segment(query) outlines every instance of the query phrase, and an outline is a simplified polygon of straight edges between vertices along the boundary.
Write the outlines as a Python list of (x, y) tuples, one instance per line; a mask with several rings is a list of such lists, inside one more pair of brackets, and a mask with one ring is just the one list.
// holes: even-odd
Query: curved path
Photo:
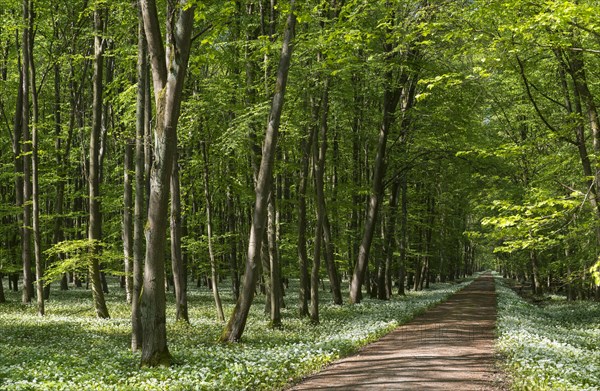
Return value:
[(496, 317), (496, 298), (493, 278), (489, 275), (483, 275), (444, 302), (361, 350), (355, 355), (338, 361), (317, 374), (295, 386), (290, 390), (313, 390), (317, 389), (340, 390), (358, 389), (363, 390), (496, 390), (503, 389), (500, 374), (495, 370), (494, 333)]

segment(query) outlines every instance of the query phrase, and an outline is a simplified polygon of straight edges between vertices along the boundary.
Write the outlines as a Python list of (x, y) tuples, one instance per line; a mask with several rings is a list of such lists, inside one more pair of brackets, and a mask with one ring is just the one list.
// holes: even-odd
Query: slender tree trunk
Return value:
[(183, 261), (181, 241), (182, 234), (181, 217), (181, 204), (180, 183), (178, 159), (178, 153), (176, 149), (173, 155), (173, 161), (171, 178), (170, 182), (171, 196), (170, 234), (171, 236), (171, 259), (174, 288), (176, 300), (176, 320), (182, 320), (189, 324), (187, 296), (186, 266)]
[[(240, 291), (240, 285), (238, 267), (237, 242), (237, 238), (232, 238), (230, 241), (230, 251), (228, 255), (229, 265), (232, 287), (232, 292), (234, 300), (238, 299)], [(228, 184), (227, 191), (227, 228), (228, 232), (236, 232), (236, 214), (233, 190), (230, 184)], [(229, 161), (230, 167), (229, 172), (233, 175), (234, 169), (232, 160)]]
[(401, 200), (400, 238), (399, 244), (400, 250), (398, 284), (398, 293), (401, 297), (405, 295), (406, 264), (408, 240), (407, 236), (408, 216), (407, 178), (406, 174), (404, 172), (400, 178)]
[[(23, 177), (23, 198), (22, 202), (23, 208), (23, 220), (21, 244), (23, 271), (23, 295), (22, 299), (23, 303), (30, 303), (34, 295), (33, 288), (33, 278), (31, 270), (32, 265), (31, 254), (32, 256), (31, 242), (32, 210), (31, 201), (32, 197), (31, 172), (31, 143), (30, 120), (30, 105), (29, 101), (30, 83), (29, 73), (30, 63), (30, 50), (31, 46), (30, 42), (31, 34), (28, 27), (23, 29), (23, 40), (22, 44), (23, 52), (22, 77), (22, 127)], [(23, 18), (26, 26), (30, 26), (28, 25), (30, 0), (23, 0)]]
[[(16, 208), (23, 208), (24, 191), (23, 176), (23, 159), (21, 146), (23, 130), (23, 94), (24, 88), (23, 71), (20, 57), (18, 57), (19, 81), (16, 100), (13, 128), (12, 146), (14, 166), (15, 204)], [(23, 264), (24, 280), (23, 302), (30, 302), (33, 292), (27, 291), (27, 278), (31, 279), (30, 274), (27, 274), (27, 270)], [(24, 214), (19, 213), (17, 217), (21, 242), (23, 243), (25, 232), (25, 226), (23, 220)], [(13, 290), (17, 291), (18, 274), (17, 278), (13, 285)], [(16, 34), (17, 47), (19, 47), (18, 40), (18, 31)], [(9, 277), (9, 283), (14, 274)], [(15, 240), (17, 235), (15, 233)]]
[(131, 174), (134, 168), (133, 157), (134, 152), (132, 142), (128, 139), (125, 146), (124, 163), (124, 192), (123, 225), (122, 236), (123, 244), (126, 299), (128, 305), (132, 303), (132, 294), (133, 277), (132, 273), (133, 259), (133, 188)]
[(390, 129), (394, 119), (394, 113), (401, 95), (402, 87), (392, 86), (393, 80), (392, 74), (386, 75), (387, 85), (384, 92), (383, 105), (383, 119), (379, 134), (378, 146), (374, 164), (374, 169), (372, 187), (368, 207), (363, 236), (359, 247), (358, 256), (354, 270), (350, 290), (350, 303), (359, 303), (361, 299), (360, 293), (368, 264), (369, 254), (378, 216), (380, 204), (383, 194), (383, 179), (385, 175), (385, 158), (387, 139)]
[(1, 273), (0, 274), (0, 304), (5, 303), (6, 301), (3, 284), (3, 279), (4, 275)]
[(401, 184), (401, 180), (399, 177), (393, 182), (389, 204), (389, 216), (387, 224), (385, 228), (385, 245), (384, 249), (385, 265), (384, 267), (378, 270), (378, 300), (390, 299), (392, 290), (390, 278), (393, 261), (393, 257), (396, 240), (396, 226), (398, 202)]
[(309, 171), (310, 154), (312, 150), (313, 136), (313, 132), (309, 131), (307, 136), (302, 141), (302, 156), (299, 180), (298, 189), (298, 248), (299, 270), (299, 315), (303, 317), (308, 315), (308, 303), (310, 295), (310, 282), (308, 276), (308, 258), (306, 232), (307, 230), (307, 215), (306, 196)]
[(264, 233), (267, 211), (268, 196), (271, 190), (272, 175), (280, 121), (283, 105), (288, 72), (292, 51), (291, 43), (294, 31), (296, 18), (294, 11), (294, 0), (290, 0), (291, 7), (285, 30), (274, 95), (263, 147), (262, 157), (255, 191), (256, 197), (248, 246), (248, 252), (242, 290), (233, 313), (226, 327), (221, 336), (221, 341), (239, 342), (244, 330), (249, 310), (254, 297), (256, 278), (255, 270), (261, 253), (262, 238)]
[(277, 246), (277, 237), (275, 195), (275, 191), (272, 191), (268, 207), (268, 248), (270, 264), (271, 297), (270, 304), (271, 328), (281, 328), (282, 324), (281, 317), (281, 304), (283, 300), (281, 285), (281, 278), (279, 258)]
[(218, 281), (219, 277), (217, 272), (217, 268), (212, 243), (212, 212), (213, 214), (209, 177), (209, 168), (208, 155), (205, 141), (202, 144), (202, 151), (204, 162), (204, 189), (206, 208), (208, 250), (210, 259), (212, 291), (217, 313), (217, 319), (224, 322), (225, 318), (218, 288)]
[[(56, 186), (55, 214), (52, 240), (54, 244), (64, 241), (64, 220), (63, 216), (64, 210), (64, 196), (66, 183), (65, 178), (67, 174), (67, 161), (70, 151), (72, 128), (72, 121), (69, 125), (68, 135), (63, 147), (61, 115), (61, 77), (60, 64), (57, 62), (54, 66), (54, 105), (55, 149), (56, 172), (58, 179)], [(61, 279), (60, 290), (68, 290), (68, 282), (67, 275), (65, 272)], [(58, 29), (55, 29), (55, 39), (58, 39)], [(57, 256), (57, 261), (61, 260), (61, 256)]]
[(265, 294), (265, 305), (264, 310), (265, 314), (270, 314), (271, 308), (271, 283), (270, 260), (270, 253), (268, 250), (269, 243), (268, 232), (268, 214), (266, 222), (267, 226), (264, 232), (262, 240), (261, 255), (261, 275), (262, 281), (261, 292)]
[[(598, 201), (598, 187), (596, 182), (591, 179), (595, 176), (587, 149), (584, 123), (583, 122), (583, 111), (581, 106), (580, 89), (576, 86), (580, 83), (577, 80), (579, 71), (576, 66), (583, 65), (576, 62), (574, 66), (567, 64), (568, 60), (564, 58), (564, 53), (557, 49), (554, 52), (559, 64), (559, 76), (564, 96), (567, 113), (570, 118), (574, 118), (572, 125), (575, 135), (575, 143), (578, 149), (580, 159), (587, 186), (592, 195), (588, 199), (598, 218), (600, 218), (600, 204)], [(569, 73), (576, 87), (573, 91), (574, 101), (571, 100), (569, 89), (566, 76), (567, 71)], [(596, 237), (600, 239), (600, 231), (597, 227), (596, 232)]]
[(421, 280), (419, 286), (421, 290), (429, 287), (429, 273), (431, 257), (432, 241), (433, 229), (433, 225), (435, 221), (435, 198), (430, 195), (427, 198), (427, 220), (425, 228), (425, 241), (423, 262), (423, 266), (421, 274)]
[(36, 73), (33, 55), (33, 40), (34, 16), (33, 3), (30, 3), (28, 19), (29, 26), (28, 31), (30, 32), (28, 60), (29, 58), (29, 84), (32, 101), (32, 107), (33, 113), (31, 126), (32, 140), (32, 153), (31, 158), (32, 180), (32, 224), (34, 248), (34, 254), (36, 274), (36, 290), (38, 311), (38, 315), (42, 316), (45, 314), (44, 291), (44, 282), (43, 278), (44, 270), (44, 266), (42, 262), (40, 218), (39, 181), (39, 158), (38, 147), (39, 143), (38, 136), (39, 110), (36, 82)]
[(88, 173), (89, 191), (89, 213), (88, 238), (91, 242), (90, 257), (91, 257), (89, 271), (91, 282), (93, 298), (97, 316), (101, 318), (109, 318), (108, 310), (106, 306), (102, 284), (99, 264), (101, 248), (101, 226), (102, 222), (100, 200), (100, 163), (101, 125), (103, 94), (103, 85), (102, 81), (104, 44), (102, 36), (104, 30), (103, 9), (96, 8), (94, 12), (95, 46), (93, 83), (92, 126), (90, 139)]
[(131, 347), (134, 352), (139, 350), (142, 345), (142, 330), (140, 306), (140, 296), (141, 292), (144, 250), (144, 225), (146, 205), (145, 198), (146, 191), (145, 160), (145, 139), (146, 117), (145, 112), (147, 91), (149, 90), (147, 70), (147, 57), (146, 42), (143, 27), (143, 22), (140, 9), (138, 7), (138, 43), (137, 76), (136, 119), (135, 160), (135, 188), (134, 211), (133, 245), (132, 285), (131, 318), (132, 330)]
[(315, 160), (314, 173), (316, 194), (317, 214), (317, 222), (322, 225), (321, 232), (323, 236), (324, 253), (327, 267), (328, 274), (335, 304), (342, 305), (342, 297), (338, 274), (334, 258), (334, 247), (332, 242), (331, 229), (327, 213), (327, 208), (324, 189), (324, 177), (327, 143), (329, 104), (329, 82), (328, 78), (325, 82), (323, 94), (321, 101), (320, 135), (315, 134), (317, 127), (315, 127), (313, 162)]
[[(354, 109), (352, 127), (352, 160), (353, 164), (352, 171), (352, 183), (357, 190), (361, 187), (361, 174), (360, 149), (361, 139), (360, 134), (362, 122), (362, 117), (364, 101), (364, 97), (362, 94), (361, 81), (359, 77), (353, 75), (353, 85), (358, 86), (354, 90)], [(348, 252), (348, 270), (352, 270), (355, 266), (355, 262), (352, 261), (357, 258), (358, 252), (358, 241), (354, 236), (359, 231), (360, 211), (361, 200), (362, 198), (359, 192), (355, 191), (352, 197), (353, 206), (350, 217), (349, 230), (352, 234), (349, 239)], [(358, 296), (358, 300), (362, 299), (361, 291), (359, 289)], [(350, 284), (353, 282), (350, 279)]]
[(536, 250), (530, 250), (530, 259), (532, 274), (533, 283), (532, 284), (532, 288), (533, 294), (541, 295), (543, 292), (542, 284), (541, 281), (539, 271), (537, 252)]

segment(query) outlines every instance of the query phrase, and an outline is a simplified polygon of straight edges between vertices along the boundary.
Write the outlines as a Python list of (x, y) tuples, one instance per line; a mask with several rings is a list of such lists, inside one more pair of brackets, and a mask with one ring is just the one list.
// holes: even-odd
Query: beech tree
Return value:
[(166, 313), (164, 253), (166, 242), (165, 234), (167, 226), (168, 216), (169, 184), (175, 159), (177, 126), (181, 104), (181, 95), (190, 51), (195, 5), (184, 0), (168, 2), (166, 25), (166, 42), (162, 36), (159, 21), (159, 15), (154, 0), (141, 0), (141, 9), (148, 50), (150, 57), (156, 112), (156, 124), (154, 130), (155, 148), (150, 180), (150, 188), (148, 210), (148, 222), (145, 229), (146, 249), (141, 307), (143, 332), (142, 337), (142, 366), (170, 365), (171, 357), (167, 346), (166, 327)]
[(286, 88), (288, 72), (291, 60), (292, 50), (292, 42), (296, 20), (294, 12), (294, 0), (290, 0), (290, 11), (285, 28), (281, 53), (277, 74), (277, 79), (262, 152), (262, 156), (255, 189), (256, 198), (253, 212), (245, 271), (243, 278), (242, 289), (231, 317), (221, 336), (221, 341), (237, 342), (241, 337), (245, 328), (249, 310), (253, 300), (256, 281), (256, 268), (260, 258), (262, 247), (262, 240), (265, 230), (265, 223), (267, 219), (267, 206), (272, 184), (273, 167), (275, 159), (278, 135)]

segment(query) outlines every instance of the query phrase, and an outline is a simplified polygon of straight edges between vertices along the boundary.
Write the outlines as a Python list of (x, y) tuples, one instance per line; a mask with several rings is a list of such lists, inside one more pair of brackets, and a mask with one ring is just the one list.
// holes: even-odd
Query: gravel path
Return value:
[(493, 278), (489, 275), (483, 275), (441, 304), (359, 351), (356, 355), (340, 360), (289, 390), (313, 390), (317, 389), (342, 390), (503, 390), (502, 375), (495, 368), (494, 341), (494, 332), (496, 317), (496, 298)]

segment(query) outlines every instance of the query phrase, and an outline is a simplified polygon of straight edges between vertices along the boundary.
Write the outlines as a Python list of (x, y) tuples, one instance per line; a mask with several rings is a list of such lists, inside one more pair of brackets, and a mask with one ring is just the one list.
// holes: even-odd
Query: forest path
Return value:
[(361, 349), (357, 354), (338, 361), (289, 390), (312, 390), (317, 389), (340, 390), (503, 390), (502, 377), (495, 365), (494, 345), (496, 314), (496, 298), (494, 280), (491, 275), (487, 274), (479, 277), (464, 289), (456, 293), (443, 303), (426, 312), (377, 341)]

